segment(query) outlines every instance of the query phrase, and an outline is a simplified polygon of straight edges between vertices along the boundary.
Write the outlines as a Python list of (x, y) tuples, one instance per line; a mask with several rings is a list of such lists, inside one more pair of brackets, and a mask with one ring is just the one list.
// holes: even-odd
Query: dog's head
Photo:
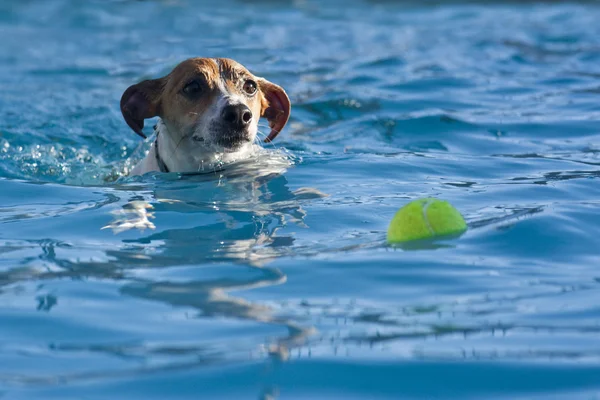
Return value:
[(157, 79), (144, 81), (130, 87), (124, 93), (121, 100), (121, 110), (128, 125), (139, 135), (145, 138), (143, 133), (144, 119), (159, 116), (176, 142), (188, 138), (204, 150), (219, 152), (234, 152), (252, 143), (256, 139), (259, 118), (264, 117), (268, 119), (271, 130), (264, 141), (269, 142), (274, 139), (287, 123), (290, 113), (290, 101), (284, 90), (280, 87), (262, 78), (256, 77), (240, 64), (230, 59), (193, 58), (181, 62), (167, 76)]

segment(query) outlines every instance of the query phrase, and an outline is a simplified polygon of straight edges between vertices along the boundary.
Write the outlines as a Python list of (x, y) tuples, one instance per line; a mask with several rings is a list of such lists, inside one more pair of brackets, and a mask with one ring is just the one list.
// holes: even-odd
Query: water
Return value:
[[(452, 3), (272, 1), (42, 1), (4, 0), (0, 5), (0, 338), (0, 399), (246, 399), (552, 398), (587, 399), (600, 397), (600, 184), (600, 7), (593, 3)], [(190, 56), (227, 56), (287, 89), (293, 103), (292, 117), (284, 133), (257, 158), (216, 173), (193, 176), (154, 174), (134, 180), (123, 175), (149, 148), (124, 124), (117, 104), (124, 89), (134, 82), (167, 73), (176, 63)], [(406, 250), (385, 245), (386, 226), (396, 210), (410, 200), (427, 196), (446, 198), (464, 214), (472, 228), (463, 237)]]

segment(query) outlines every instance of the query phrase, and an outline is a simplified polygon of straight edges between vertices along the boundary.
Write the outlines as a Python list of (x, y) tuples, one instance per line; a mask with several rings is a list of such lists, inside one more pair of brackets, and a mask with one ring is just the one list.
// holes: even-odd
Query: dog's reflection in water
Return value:
[(259, 353), (265, 351), (281, 359), (288, 359), (289, 349), (303, 345), (307, 337), (316, 332), (312, 326), (305, 326), (293, 320), (276, 316), (268, 306), (247, 301), (241, 297), (233, 296), (231, 292), (241, 292), (262, 287), (284, 284), (287, 278), (279, 269), (269, 268), (262, 268), (260, 276), (255, 278), (242, 281), (231, 279), (223, 279), (204, 281), (193, 281), (184, 283), (147, 281), (139, 281), (125, 285), (121, 289), (124, 294), (148, 300), (158, 301), (180, 307), (192, 307), (198, 310), (202, 318), (219, 317), (225, 317), (245, 319), (257, 322), (279, 325), (287, 328), (288, 335), (273, 342), (260, 344)]
[[(289, 190), (284, 175), (271, 173), (257, 178), (233, 177), (217, 183), (191, 182), (185, 179), (153, 193), (150, 201), (142, 199), (136, 194), (115, 213), (116, 219), (106, 227), (118, 234), (128, 230), (139, 230), (150, 234), (123, 241), (130, 250), (143, 250), (144, 254), (137, 268), (161, 268), (183, 264), (201, 266), (216, 262), (233, 262), (243, 268), (252, 268), (256, 274), (251, 278), (242, 280), (226, 278), (206, 280), (181, 281), (128, 279), (129, 283), (122, 287), (122, 292), (128, 295), (169, 304), (179, 307), (194, 307), (202, 317), (226, 317), (243, 319), (286, 327), (289, 334), (270, 343), (261, 344), (266, 352), (281, 359), (287, 359), (290, 348), (301, 346), (316, 329), (279, 316), (270, 307), (244, 300), (243, 291), (284, 284), (288, 278), (281, 270), (267, 266), (271, 261), (289, 253), (294, 242), (294, 236), (279, 233), (287, 225), (304, 226), (305, 211), (301, 207), (302, 201), (325, 196), (317, 190), (304, 188), (293, 192)], [(161, 215), (172, 214), (187, 216), (191, 219), (203, 221), (201, 225), (190, 228), (161, 229)], [(122, 258), (123, 249), (112, 256), (127, 262)], [(239, 296), (231, 295), (238, 291)]]
[[(228, 318), (267, 324), (286, 329), (286, 333), (272, 339), (266, 337), (250, 341), (250, 347), (237, 353), (238, 341), (248, 343), (242, 333), (220, 340), (226, 350), (222, 352), (212, 336), (208, 342), (179, 347), (180, 343), (154, 344), (137, 341), (133, 343), (97, 343), (66, 339), (52, 344), (52, 351), (95, 353), (113, 356), (121, 360), (141, 357), (149, 360), (169, 354), (169, 361), (140, 366), (136, 363), (129, 369), (64, 372), (58, 368), (48, 376), (12, 376), (25, 383), (52, 383), (59, 379), (66, 379), (72, 382), (142, 373), (152, 370), (187, 368), (234, 359), (268, 355), (283, 360), (287, 359), (291, 349), (301, 347), (315, 330), (293, 317), (283, 317), (268, 305), (246, 300), (243, 294), (249, 290), (285, 284), (287, 277), (281, 270), (272, 266), (272, 261), (294, 252), (294, 237), (286, 227), (292, 226), (292, 230), (304, 225), (305, 212), (301, 205), (325, 195), (313, 189), (290, 191), (284, 175), (277, 173), (229, 176), (216, 181), (196, 178), (166, 181), (148, 188), (145, 184), (127, 185), (102, 190), (110, 200), (100, 212), (112, 207), (113, 220), (107, 223), (103, 232), (107, 234), (112, 230), (120, 242), (113, 249), (106, 243), (114, 243), (113, 233), (105, 242), (92, 239), (100, 248), (93, 256), (82, 260), (80, 246), (53, 240), (45, 240), (28, 243), (29, 248), (39, 249), (39, 254), (31, 258), (33, 263), (0, 272), (0, 292), (12, 285), (28, 282), (43, 283), (62, 279), (80, 281), (96, 279), (119, 283), (122, 294), (183, 309), (190, 307), (197, 311), (195, 318)], [(54, 312), (57, 307), (69, 307), (59, 295), (38, 300), (40, 312)], [(178, 268), (187, 268), (187, 279), (167, 278)], [(86, 248), (87, 238), (82, 241), (87, 256), (92, 248)]]

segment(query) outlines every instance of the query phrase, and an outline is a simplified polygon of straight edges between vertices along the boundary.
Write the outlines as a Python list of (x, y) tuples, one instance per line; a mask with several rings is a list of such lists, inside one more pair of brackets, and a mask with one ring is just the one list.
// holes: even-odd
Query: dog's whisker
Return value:
[[(262, 132), (259, 130), (257, 130), (257, 133), (256, 138), (257, 138), (259, 143), (264, 143), (263, 146), (267, 145), (275, 149), (279, 149), (280, 147), (273, 142), (272, 141), (267, 143), (264, 142), (264, 138), (265, 140), (268, 136), (267, 134)], [(262, 139), (261, 141), (261, 137), (262, 135)]]
[(261, 141), (261, 140), (258, 134), (257, 134), (254, 139), (253, 142), (256, 145), (260, 145)]
[(263, 132), (258, 131), (257, 133), (257, 137), (261, 138), (263, 140), (267, 138), (268, 136), (268, 134)]
[(169, 159), (172, 159), (174, 154), (175, 154), (179, 147), (183, 141), (185, 139), (191, 135), (187, 135), (189, 136), (182, 136), (171, 153), (169, 155)]

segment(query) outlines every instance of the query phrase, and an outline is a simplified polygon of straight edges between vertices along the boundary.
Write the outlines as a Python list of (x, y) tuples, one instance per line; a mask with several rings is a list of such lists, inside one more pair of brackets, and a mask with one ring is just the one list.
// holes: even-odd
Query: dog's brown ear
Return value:
[(160, 114), (160, 100), (163, 88), (163, 79), (156, 79), (154, 80), (147, 80), (131, 86), (123, 93), (120, 103), (121, 111), (125, 120), (131, 129), (141, 137), (146, 138), (142, 130), (144, 126), (144, 119), (155, 117)]
[(261, 113), (261, 117), (266, 117), (272, 130), (264, 141), (268, 143), (270, 142), (279, 134), (286, 124), (289, 118), (291, 110), (291, 105), (288, 97), (283, 88), (268, 81), (262, 78), (261, 77), (258, 81), (260, 88), (265, 97), (266, 102), (263, 106)]

